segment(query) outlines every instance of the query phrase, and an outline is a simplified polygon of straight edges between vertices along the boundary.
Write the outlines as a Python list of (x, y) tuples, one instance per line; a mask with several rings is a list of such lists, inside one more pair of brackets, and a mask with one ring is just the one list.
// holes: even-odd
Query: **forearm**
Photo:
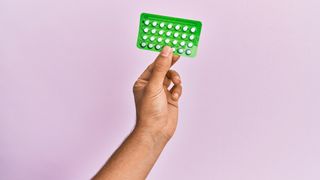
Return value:
[(161, 133), (151, 133), (142, 129), (136, 128), (126, 139), (118, 149), (117, 149), (104, 166), (97, 174), (93, 179), (96, 180), (107, 180), (105, 179), (120, 180), (127, 179), (134, 180), (138, 180), (145, 179), (152, 168), (164, 147), (168, 140), (168, 139), (161, 135)]

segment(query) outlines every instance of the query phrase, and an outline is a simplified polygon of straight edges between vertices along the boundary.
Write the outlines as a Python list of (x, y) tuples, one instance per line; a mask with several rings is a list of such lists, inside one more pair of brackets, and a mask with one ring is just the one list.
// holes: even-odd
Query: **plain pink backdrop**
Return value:
[(205, 0), (119, 1), (98, 0), (94, 1), (78, 0), (0, 0), (0, 180), (30, 179), (35, 180), (68, 180), (89, 179), (96, 172), (132, 129), (135, 119), (132, 85), (137, 77), (157, 54), (135, 48), (140, 12), (146, 12), (201, 20), (203, 25), (198, 56), (194, 59), (182, 58), (174, 68), (179, 71), (183, 79), (184, 92), (181, 101), (180, 121), (177, 132), (164, 151), (151, 173), (149, 179), (162, 180), (166, 179), (253, 180), (320, 180), (320, 174), (320, 18), (320, 0)]

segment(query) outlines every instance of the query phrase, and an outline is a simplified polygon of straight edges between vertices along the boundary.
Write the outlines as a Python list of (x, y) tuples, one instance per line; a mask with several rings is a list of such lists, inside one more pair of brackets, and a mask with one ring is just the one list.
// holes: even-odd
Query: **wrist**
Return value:
[(171, 139), (162, 132), (158, 130), (154, 130), (143, 127), (136, 126), (133, 131), (132, 134), (134, 136), (135, 136), (141, 140), (141, 141), (146, 142), (153, 145), (154, 146), (164, 145), (163, 146)]

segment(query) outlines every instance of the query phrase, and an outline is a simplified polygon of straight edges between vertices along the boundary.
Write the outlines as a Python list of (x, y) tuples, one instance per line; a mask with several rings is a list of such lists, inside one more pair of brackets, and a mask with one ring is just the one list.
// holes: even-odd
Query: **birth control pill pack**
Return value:
[(203, 24), (199, 21), (179, 18), (159, 15), (146, 13), (142, 13), (140, 17), (140, 21), (138, 37), (137, 42), (137, 47), (141, 49), (155, 51), (160, 52), (164, 46), (169, 46), (173, 48), (173, 53), (183, 56), (192, 57), (196, 57), (199, 42), (202, 25)]

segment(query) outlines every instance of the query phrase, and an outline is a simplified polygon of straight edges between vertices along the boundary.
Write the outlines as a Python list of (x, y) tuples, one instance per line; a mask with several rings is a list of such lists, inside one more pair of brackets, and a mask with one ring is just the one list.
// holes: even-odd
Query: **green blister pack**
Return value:
[(142, 13), (140, 17), (140, 21), (138, 37), (137, 42), (137, 47), (144, 50), (149, 50), (153, 51), (160, 52), (164, 46), (169, 46), (173, 48), (173, 53), (178, 55), (190, 57), (195, 57), (197, 53), (202, 25), (203, 24), (199, 21), (179, 18), (159, 15), (154, 14)]

